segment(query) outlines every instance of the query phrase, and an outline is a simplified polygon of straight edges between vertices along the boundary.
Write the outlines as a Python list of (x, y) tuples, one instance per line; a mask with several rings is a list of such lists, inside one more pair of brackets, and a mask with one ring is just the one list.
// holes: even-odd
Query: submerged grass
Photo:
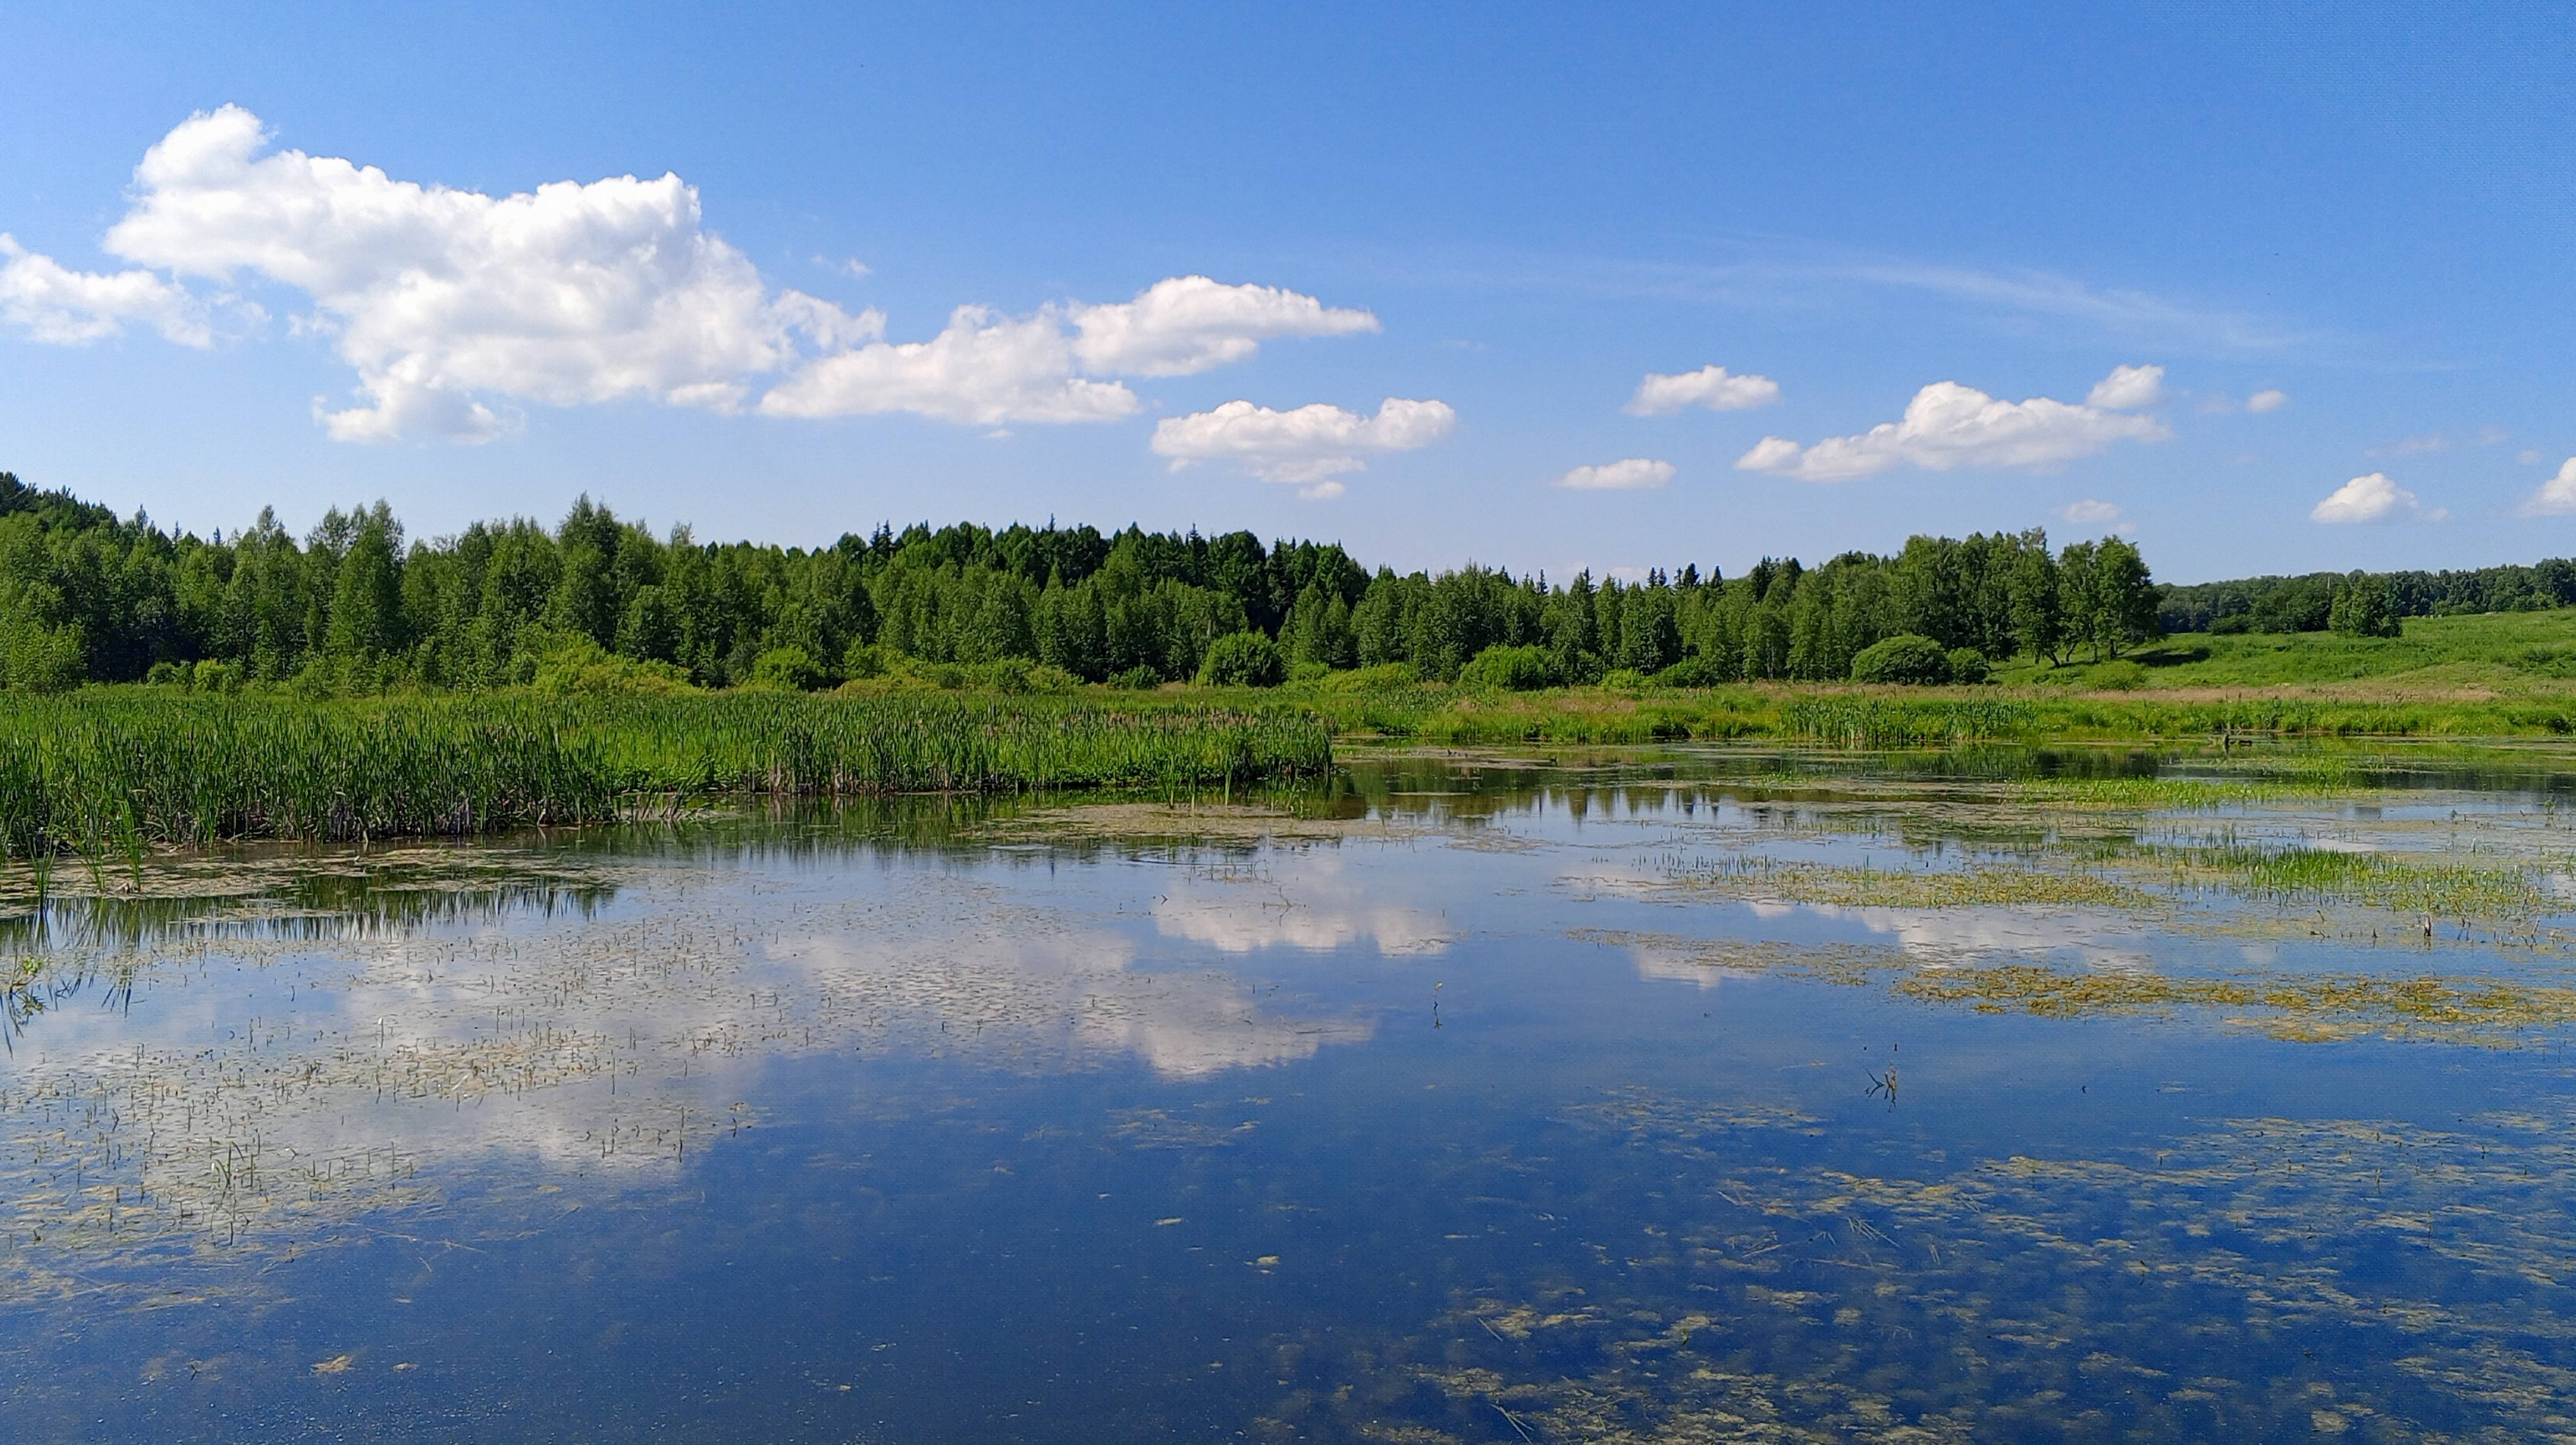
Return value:
[(1111, 708), (1074, 701), (895, 696), (855, 700), (772, 694), (554, 699), (520, 695), (315, 703), (281, 698), (209, 699), (106, 692), (65, 698), (0, 698), (0, 855), (139, 859), (144, 848), (252, 838), (347, 840), (601, 821), (696, 794), (731, 791), (826, 795), (1128, 786), (1202, 787), (1315, 775), (1330, 767), (1330, 741), (1321, 724), (1295, 713), (1167, 704)]
[(1895, 870), (1785, 862), (1757, 855), (1738, 855), (1707, 864), (1675, 868), (1667, 874), (1673, 884), (1687, 890), (1827, 906), (1909, 908), (2088, 906), (2142, 909), (2157, 901), (2147, 892), (2088, 873), (1990, 865), (1952, 870)]
[(2380, 909), (2413, 917), (2529, 919), (2568, 911), (2568, 905), (2549, 891), (2537, 870), (2526, 865), (2435, 862), (2386, 853), (2300, 848), (2271, 848), (2232, 843), (2205, 847), (2155, 847), (2141, 854), (2173, 887), (2214, 888), (2261, 900), (2293, 904), (2328, 903)]
[(2576, 1022), (2576, 989), (2488, 980), (2434, 977), (2392, 978), (2364, 975), (2311, 975), (2246, 979), (2186, 977), (2119, 971), (2075, 972), (2038, 964), (2004, 963), (1965, 969), (1914, 973), (1894, 984), (1896, 993), (1927, 1001), (1967, 1004), (1981, 1012), (2021, 1012), (2048, 1017), (2080, 1017), (2166, 1007), (2258, 1008), (2277, 1011), (2282, 1025), (2299, 1037), (2324, 1037), (2308, 1027), (2323, 1019), (2400, 1025), (2496, 1028), (2563, 1026)]

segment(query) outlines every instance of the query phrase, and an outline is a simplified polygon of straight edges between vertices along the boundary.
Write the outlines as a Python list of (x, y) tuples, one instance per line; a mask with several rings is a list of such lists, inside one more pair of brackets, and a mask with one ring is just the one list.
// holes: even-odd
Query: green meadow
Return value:
[(2022, 658), (1996, 666), (1996, 680), (2007, 685), (2129, 690), (2226, 689), (2374, 684), (2371, 690), (2432, 695), (2477, 693), (2576, 694), (2576, 609), (2404, 618), (2399, 638), (2366, 638), (2325, 632), (2208, 634), (2180, 634), (2127, 651), (2121, 660), (2056, 667)]

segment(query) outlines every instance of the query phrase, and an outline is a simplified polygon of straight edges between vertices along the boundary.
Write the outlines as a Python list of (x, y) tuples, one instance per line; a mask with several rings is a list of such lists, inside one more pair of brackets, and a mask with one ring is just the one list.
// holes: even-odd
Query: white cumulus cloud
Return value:
[(1364, 468), (1363, 454), (1417, 449), (1443, 439), (1455, 428), (1456, 412), (1443, 401), (1386, 398), (1373, 418), (1321, 402), (1282, 412), (1235, 399), (1209, 411), (1159, 421), (1150, 443), (1152, 451), (1169, 459), (1174, 471), (1198, 462), (1229, 461), (1261, 479), (1302, 485), (1309, 497), (1340, 496), (1343, 487), (1328, 478)]
[(305, 292), (342, 358), (356, 370), (365, 405), (323, 416), (335, 437), (372, 440), (426, 430), (477, 439), (506, 425), (484, 397), (567, 405), (639, 397), (670, 404), (733, 409), (748, 396), (748, 379), (793, 362), (799, 336), (828, 349), (874, 333), (882, 322), (791, 291), (772, 298), (748, 258), (702, 228), (698, 193), (675, 176), (554, 183), (504, 198), (395, 180), (376, 168), (290, 150), (264, 153), (269, 137), (251, 112), (231, 106), (186, 120), (148, 151), (135, 174), (136, 202), (106, 236), (111, 253), (180, 276), (229, 282), (244, 273)]
[(876, 342), (813, 360), (762, 397), (758, 409), (766, 415), (812, 417), (908, 412), (942, 420), (980, 424), (1114, 420), (1134, 413), (1139, 401), (1125, 385), (1074, 376), (1070, 341), (1052, 316), (1006, 318), (979, 306), (958, 307), (945, 330), (928, 342)]
[(2162, 381), (2165, 369), (2159, 365), (2120, 365), (2091, 389), (2086, 400), (2087, 406), (2118, 411), (2126, 411), (2154, 404), (2163, 398)]
[(1670, 482), (1676, 474), (1675, 465), (1666, 461), (1642, 458), (1630, 458), (1603, 464), (1577, 466), (1556, 479), (1554, 485), (1576, 489), (1624, 490), (1660, 488)]
[(1075, 353), (1091, 371), (1157, 377), (1193, 374), (1251, 357), (1262, 340), (1281, 337), (1326, 337), (1378, 332), (1380, 321), (1369, 311), (1326, 307), (1316, 298), (1279, 288), (1252, 284), (1231, 285), (1194, 275), (1160, 280), (1127, 303), (1071, 306)]
[(1646, 375), (1624, 410), (1633, 415), (1668, 415), (1695, 406), (1713, 410), (1750, 409), (1777, 401), (1780, 389), (1775, 381), (1760, 375), (1732, 375), (1722, 366), (1711, 364), (1691, 373)]
[(2562, 463), (2557, 473), (2526, 499), (2518, 510), (2521, 516), (2576, 514), (2576, 456)]
[(2093, 499), (2084, 499), (2069, 504), (2060, 510), (2059, 515), (2069, 522), (2079, 525), (2098, 525), (2116, 523), (2125, 515), (2121, 507), (2110, 502)]
[(1829, 438), (1806, 447), (1784, 437), (1765, 437), (1735, 462), (1738, 469), (1773, 473), (1808, 481), (1839, 481), (1873, 474), (1901, 462), (1937, 471), (1976, 466), (2046, 468), (2093, 454), (2120, 440), (2159, 441), (2171, 434), (2161, 421), (2088, 404), (2071, 404), (2043, 397), (2010, 403), (1956, 382), (1943, 381), (1920, 388), (1900, 421), (1880, 424), (1859, 435)]
[(1175, 276), (1115, 305), (1051, 304), (1023, 317), (966, 305), (930, 340), (889, 343), (880, 311), (851, 312), (805, 293), (770, 289), (747, 257), (704, 227), (698, 192), (675, 176), (553, 183), (504, 197), (392, 179), (379, 168), (272, 147), (267, 130), (250, 111), (232, 105), (187, 119), (149, 149), (135, 173), (131, 208), (106, 236), (107, 251), (141, 268), (108, 274), (79, 273), (0, 236), (0, 321), (44, 341), (77, 345), (144, 323), (192, 346), (211, 342), (201, 290), (255, 315), (229, 288), (260, 283), (301, 292), (309, 310), (290, 319), (294, 333), (325, 337), (356, 374), (359, 405), (316, 411), (334, 437), (358, 441), (427, 434), (479, 441), (510, 429), (512, 403), (566, 406), (622, 400), (809, 417), (900, 411), (974, 425), (1105, 420), (1132, 415), (1138, 398), (1107, 374), (1188, 375), (1253, 355), (1263, 339), (1375, 331), (1377, 318), (1278, 288)]
[(2410, 516), (2438, 522), (2448, 515), (2443, 509), (2425, 509), (2415, 494), (2398, 486), (2384, 473), (2375, 472), (2352, 478), (2321, 501), (2310, 512), (2313, 521), (2331, 524), (2351, 524), (2391, 521)]
[(47, 256), (29, 252), (12, 236), (0, 232), (0, 319), (47, 344), (79, 345), (120, 335), (128, 321), (149, 324), (173, 341), (202, 348), (212, 342), (201, 308), (184, 290), (151, 271), (138, 269), (106, 274), (73, 271)]
[(2246, 400), (2245, 407), (2248, 412), (2261, 414), (2275, 411), (2287, 404), (2289, 397), (2283, 390), (2267, 388), (2255, 392)]

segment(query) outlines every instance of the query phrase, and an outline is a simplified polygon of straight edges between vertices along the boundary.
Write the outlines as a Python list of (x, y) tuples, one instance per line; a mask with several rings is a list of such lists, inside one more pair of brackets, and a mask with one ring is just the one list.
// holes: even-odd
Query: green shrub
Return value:
[(1862, 650), (1853, 660), (1851, 677), (1855, 682), (1916, 685), (1937, 684), (1951, 680), (1950, 659), (1936, 641), (1916, 634), (1901, 634), (1881, 640)]
[(1129, 690), (1150, 690), (1159, 686), (1163, 680), (1159, 671), (1150, 665), (1140, 664), (1112, 675), (1106, 682), (1110, 687)]
[(77, 687), (87, 679), (87, 664), (82, 633), (76, 623), (48, 626), (30, 621), (0, 619), (0, 685), (16, 690), (40, 693), (58, 693)]
[(1197, 679), (1202, 685), (1225, 686), (1274, 687), (1285, 681), (1287, 672), (1286, 660), (1273, 640), (1258, 631), (1244, 631), (1217, 638), (1208, 648)]
[[(672, 663), (639, 661), (611, 654), (585, 636), (555, 643), (547, 652), (537, 658), (530, 684), (538, 691), (558, 695), (601, 694), (667, 694), (694, 691), (685, 670)], [(221, 664), (201, 663), (198, 668), (200, 690), (207, 690), (201, 674)], [(364, 690), (349, 687), (345, 693), (355, 696)]]
[(1415, 686), (1419, 681), (1419, 671), (1409, 662), (1390, 662), (1352, 670), (1334, 672), (1319, 685), (1324, 690), (1339, 693), (1357, 693)]
[(1653, 674), (1653, 681), (1659, 686), (1675, 688), (1702, 688), (1716, 686), (1727, 680), (1719, 675), (1719, 670), (1706, 658), (1697, 655), (1686, 657)]
[(889, 650), (873, 644), (853, 641), (844, 652), (841, 671), (844, 679), (853, 681), (881, 677), (888, 671), (890, 660)]
[(821, 667), (802, 646), (788, 645), (764, 651), (756, 658), (752, 672), (751, 685), (764, 689), (806, 692), (820, 689), (828, 680)]
[(1949, 681), (1958, 684), (1980, 684), (1989, 680), (1991, 669), (1987, 658), (1976, 648), (1962, 647), (1950, 650), (1947, 655)]
[(2091, 687), (2104, 690), (2127, 691), (2143, 686), (2147, 680), (2147, 670), (2134, 660), (2120, 660), (2092, 667), (2086, 680)]
[(1461, 669), (1458, 682), (1463, 687), (1481, 687), (1515, 691), (1528, 691), (1546, 688), (1557, 684), (1553, 655), (1541, 647), (1496, 645), (1485, 649)]
[(1631, 692), (1641, 690), (1650, 685), (1650, 679), (1644, 674), (1631, 668), (1621, 668), (1608, 671), (1600, 678), (1599, 686), (1606, 690)]
[(1015, 658), (1005, 658), (988, 664), (962, 669), (968, 676), (968, 685), (980, 685), (988, 690), (1008, 695), (1067, 692), (1079, 686), (1079, 679), (1059, 667)]

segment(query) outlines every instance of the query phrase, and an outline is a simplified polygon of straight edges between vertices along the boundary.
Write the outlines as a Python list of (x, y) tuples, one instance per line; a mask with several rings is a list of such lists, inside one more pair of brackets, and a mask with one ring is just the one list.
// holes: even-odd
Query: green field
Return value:
[(2347, 637), (2330, 633), (2179, 635), (2132, 651), (2120, 662), (2055, 667), (2019, 659), (1996, 670), (1999, 683), (2081, 688), (2213, 689), (2370, 683), (2383, 686), (2336, 691), (2377, 695), (2576, 694), (2576, 608), (2403, 620), (2403, 636), (2386, 639)]
[(2000, 665), (1990, 683), (1971, 687), (1892, 687), (1845, 684), (1738, 684), (1706, 689), (1594, 687), (1515, 693), (1386, 681), (1368, 687), (1350, 673), (1282, 689), (1271, 696), (1318, 712), (1340, 733), (1454, 744), (1521, 742), (1578, 744), (1759, 739), (1839, 747), (1921, 747), (1984, 741), (2192, 740), (2244, 736), (2473, 738), (2576, 735), (2576, 609), (2405, 620), (2400, 638), (2364, 639), (2324, 633), (2175, 636), (2112, 661), (2055, 666), (2023, 659)]

